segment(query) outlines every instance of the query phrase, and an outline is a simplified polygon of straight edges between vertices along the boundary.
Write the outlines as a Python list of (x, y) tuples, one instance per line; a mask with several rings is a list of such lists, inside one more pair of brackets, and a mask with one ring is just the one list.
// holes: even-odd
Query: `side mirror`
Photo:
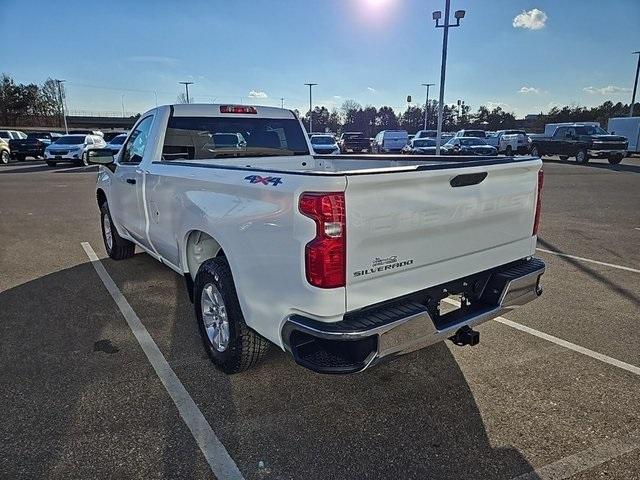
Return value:
[(88, 150), (88, 159), (89, 163), (93, 164), (102, 165), (110, 165), (114, 163), (114, 157), (110, 149), (105, 149), (102, 148), (98, 149), (94, 149)]

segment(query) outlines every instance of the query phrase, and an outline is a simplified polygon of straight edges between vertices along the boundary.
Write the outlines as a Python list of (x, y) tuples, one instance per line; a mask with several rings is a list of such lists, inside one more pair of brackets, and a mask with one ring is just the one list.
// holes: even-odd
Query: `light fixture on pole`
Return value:
[(184, 81), (183, 82), (179, 82), (177, 83), (185, 85), (186, 99), (186, 103), (190, 103), (189, 92), (188, 86), (194, 83), (195, 82)]
[(638, 82), (639, 75), (640, 71), (640, 51), (635, 51), (637, 52), (633, 52), (633, 54), (638, 54), (638, 61), (636, 71), (634, 84), (631, 103), (629, 116), (632, 117), (634, 112), (634, 107)]
[(433, 12), (432, 17), (436, 24), (436, 28), (443, 28), (443, 40), (440, 85), (438, 112), (437, 133), (436, 142), (436, 155), (440, 155), (440, 150), (442, 133), (443, 111), (445, 81), (448, 38), (448, 28), (460, 26), (460, 21), (465, 15), (465, 10), (458, 10), (453, 14), (456, 20), (456, 24), (449, 24), (450, 8), (450, 0), (445, 0), (445, 15), (444, 22), (440, 25), (440, 20), (442, 17), (442, 11), (437, 11)]
[(428, 116), (429, 108), (428, 110), (429, 94), (429, 90), (430, 86), (434, 86), (436, 84), (430, 83), (421, 83), (423, 84), (421, 85), (426, 87), (426, 94), (425, 107), (424, 124), (424, 128), (426, 131), (428, 124)]
[(66, 102), (66, 98), (63, 92), (62, 82), (63, 84), (66, 80), (54, 79), (57, 86), (60, 105), (61, 112), (63, 117), (63, 121), (66, 133), (68, 134), (68, 129), (66, 115), (66, 110), (65, 106)]
[(318, 85), (317, 83), (305, 83), (305, 85), (309, 87), (309, 132), (307, 133), (311, 134), (313, 132), (312, 123), (312, 87)]

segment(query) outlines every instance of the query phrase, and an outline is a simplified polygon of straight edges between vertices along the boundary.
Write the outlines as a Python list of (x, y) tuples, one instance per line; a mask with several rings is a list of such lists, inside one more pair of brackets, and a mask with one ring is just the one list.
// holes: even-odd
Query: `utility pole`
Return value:
[(177, 83), (182, 84), (185, 86), (186, 98), (187, 103), (190, 103), (189, 93), (189, 89), (188, 86), (193, 84), (195, 82), (183, 81)]
[(126, 115), (125, 114), (124, 98), (124, 94), (121, 94), (121, 98), (122, 112), (122, 116), (124, 119)]
[(60, 105), (61, 112), (62, 114), (65, 131), (68, 135), (68, 129), (65, 108), (65, 98), (63, 94), (63, 89), (62, 84), (66, 80), (54, 79), (57, 86)]
[(465, 15), (465, 10), (457, 10), (454, 15), (456, 22), (455, 24), (449, 24), (450, 8), (450, 0), (445, 0), (445, 14), (444, 23), (440, 25), (440, 20), (442, 16), (442, 11), (434, 11), (432, 17), (436, 22), (436, 28), (443, 28), (443, 40), (440, 85), (438, 112), (437, 134), (436, 141), (436, 155), (440, 155), (440, 151), (442, 132), (444, 96), (448, 39), (449, 27), (460, 27), (460, 21)]
[(630, 115), (628, 116), (633, 117), (635, 101), (639, 75), (640, 71), (640, 51), (635, 51), (637, 52), (633, 52), (633, 54), (638, 54), (638, 61), (636, 71), (634, 84), (630, 109)]
[(285, 101), (284, 97), (281, 97), (281, 108), (284, 108), (284, 99)]
[(424, 126), (424, 130), (426, 130), (428, 125), (428, 114), (429, 90), (430, 86), (434, 86), (436, 84), (430, 83), (421, 83), (423, 84), (421, 85), (426, 87), (426, 96), (425, 107)]
[(312, 107), (312, 87), (318, 85), (317, 83), (305, 83), (305, 85), (309, 87), (309, 132), (307, 133), (311, 134), (313, 132), (312, 123), (312, 112), (313, 114)]

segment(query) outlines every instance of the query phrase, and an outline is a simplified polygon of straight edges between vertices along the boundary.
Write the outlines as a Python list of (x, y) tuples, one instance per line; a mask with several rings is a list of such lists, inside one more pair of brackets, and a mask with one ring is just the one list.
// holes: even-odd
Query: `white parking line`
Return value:
[(615, 458), (633, 451), (640, 448), (640, 441), (631, 437), (623, 440), (614, 439), (592, 447), (554, 462), (513, 478), (511, 480), (557, 480), (569, 478), (579, 473), (595, 467)]
[(243, 479), (241, 472), (211, 428), (209, 424), (185, 388), (136, 314), (102, 264), (89, 243), (82, 242), (82, 246), (101, 280), (120, 310), (135, 337), (177, 408), (181, 417), (189, 429), (210, 466), (213, 473), (219, 479)]
[(566, 254), (559, 252), (554, 251), (540, 248), (535, 249), (542, 252), (559, 256), (596, 264), (609, 267), (632, 272), (636, 273), (640, 273), (639, 269), (629, 267), (610, 263), (603, 262), (582, 257)]
[[(510, 327), (525, 332), (581, 354), (588, 356), (592, 358), (640, 376), (640, 367), (627, 363), (567, 341), (559, 338), (534, 329), (502, 317), (497, 317), (493, 320)], [(460, 303), (454, 300), (445, 297), (444, 301), (453, 305), (460, 306)]]

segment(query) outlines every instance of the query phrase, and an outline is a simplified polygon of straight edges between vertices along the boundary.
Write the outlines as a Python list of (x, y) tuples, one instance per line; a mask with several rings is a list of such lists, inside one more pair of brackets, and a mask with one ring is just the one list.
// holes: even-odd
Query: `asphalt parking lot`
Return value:
[(553, 160), (545, 162), (545, 185), (539, 256), (547, 263), (543, 297), (502, 319), (483, 324), (479, 346), (459, 348), (444, 342), (352, 376), (323, 376), (304, 370), (276, 348), (256, 369), (230, 377), (215, 370), (205, 356), (182, 278), (142, 252), (122, 263), (105, 258), (94, 194), (95, 167), (47, 167), (38, 162), (0, 166), (0, 424), (0, 478), (215, 478), (209, 462), (81, 245), (87, 241), (140, 321), (222, 445), (204, 443), (211, 453), (224, 448), (245, 479), (282, 478), (453, 478), (494, 479), (575, 478), (640, 479), (640, 157), (613, 166), (595, 160), (587, 166)]

